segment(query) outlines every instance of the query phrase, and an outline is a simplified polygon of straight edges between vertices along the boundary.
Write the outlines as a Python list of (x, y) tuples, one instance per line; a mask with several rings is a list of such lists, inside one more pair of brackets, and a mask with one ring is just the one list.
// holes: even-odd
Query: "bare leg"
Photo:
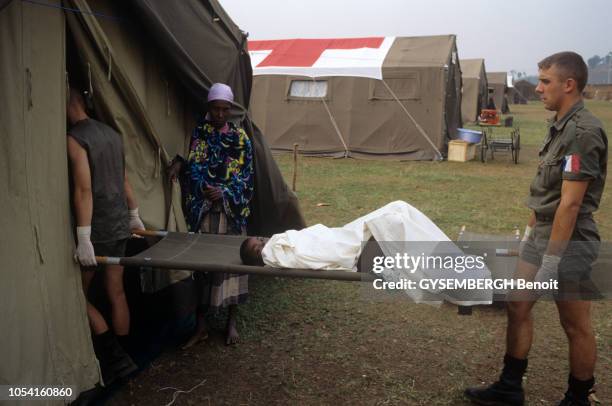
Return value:
[(208, 328), (206, 322), (205, 314), (202, 310), (198, 310), (197, 315), (197, 324), (195, 333), (191, 336), (189, 340), (181, 347), (184, 350), (188, 349), (193, 346), (207, 339), (208, 337)]
[(508, 302), (507, 311), (508, 313), (506, 339), (506, 353), (517, 359), (526, 359), (529, 353), (532, 344), (533, 334), (533, 319), (531, 314), (531, 310), (533, 306), (533, 302)]
[[(464, 395), (476, 404), (489, 405), (523, 405), (525, 396), (522, 386), (522, 381), (527, 365), (527, 358), (532, 344), (533, 334), (533, 326), (532, 309), (538, 296), (526, 291), (513, 290), (507, 294), (507, 320), (506, 343), (506, 354), (504, 358), (504, 367), (498, 381), (486, 387), (472, 387), (465, 390)], [(513, 276), (514, 280), (521, 279), (532, 281), (537, 271), (537, 267), (519, 259), (517, 271)]]
[(569, 354), (570, 372), (576, 379), (583, 380), (587, 380), (593, 377), (596, 361), (596, 342), (591, 323), (591, 303), (588, 301), (576, 301), (557, 301), (556, 303), (559, 313), (561, 324), (568, 338), (569, 344)]
[(130, 316), (126, 297), (123, 284), (123, 267), (119, 265), (107, 265), (105, 271), (105, 285), (108, 297), (111, 305), (113, 329), (117, 336), (125, 336), (129, 334), (130, 320)]
[[(533, 336), (533, 319), (531, 311), (535, 303), (535, 301), (532, 293), (519, 291), (509, 293), (507, 307), (506, 353), (511, 356), (518, 359), (526, 359), (529, 353), (531, 347)], [(520, 259), (514, 279), (523, 279), (532, 281), (538, 269), (535, 265), (530, 264)]]
[(229, 310), (227, 325), (226, 336), (226, 345), (230, 345), (235, 344), (239, 341), (239, 336), (236, 325), (237, 305), (230, 305), (228, 310)]
[(106, 332), (109, 328), (104, 318), (98, 310), (89, 302), (88, 295), (89, 288), (93, 279), (95, 275), (95, 271), (81, 271), (83, 291), (86, 299), (86, 306), (89, 323), (94, 335), (98, 335)]

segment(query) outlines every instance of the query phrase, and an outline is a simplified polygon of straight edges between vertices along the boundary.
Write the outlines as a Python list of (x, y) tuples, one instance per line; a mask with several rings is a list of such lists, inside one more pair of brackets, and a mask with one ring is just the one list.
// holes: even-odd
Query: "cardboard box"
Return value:
[(469, 161), (474, 159), (476, 155), (476, 144), (470, 143), (464, 141), (458, 140), (453, 140), (449, 142), (448, 155), (448, 161), (463, 162)]

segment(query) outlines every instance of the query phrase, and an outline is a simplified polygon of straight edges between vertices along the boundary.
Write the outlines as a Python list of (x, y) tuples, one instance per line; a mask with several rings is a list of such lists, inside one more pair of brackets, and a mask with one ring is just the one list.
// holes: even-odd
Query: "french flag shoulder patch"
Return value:
[(563, 171), (567, 173), (579, 173), (581, 168), (581, 166), (580, 155), (576, 154), (572, 154), (570, 155), (566, 155), (564, 159), (564, 167)]

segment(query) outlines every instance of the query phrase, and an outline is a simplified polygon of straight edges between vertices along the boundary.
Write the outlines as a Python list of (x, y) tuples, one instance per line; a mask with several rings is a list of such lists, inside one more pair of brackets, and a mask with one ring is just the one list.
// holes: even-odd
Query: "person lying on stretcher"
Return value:
[[(491, 274), (486, 266), (469, 272), (425, 266), (414, 266), (410, 269), (402, 265), (386, 266), (376, 270), (372, 255), (378, 248), (380, 259), (393, 259), (398, 255), (412, 258), (441, 256), (457, 258), (466, 256), (430, 219), (414, 207), (403, 201), (395, 201), (341, 227), (331, 228), (318, 224), (299, 231), (291, 230), (273, 236), (269, 239), (258, 237), (249, 237), (241, 244), (240, 255), (244, 265), (265, 266), (277, 268), (326, 270), (361, 271), (367, 272), (371, 270), (387, 282), (438, 280), (446, 278), (457, 279), (491, 279)], [(449, 291), (445, 288), (408, 289), (403, 291), (415, 302), (440, 302), (444, 300), (459, 304), (468, 305), (492, 303), (492, 290), (487, 289), (475, 291), (465, 290)], [(364, 249), (365, 243), (373, 239), (376, 243), (373, 251), (370, 244)]]
[(331, 228), (317, 224), (299, 231), (291, 230), (273, 236), (269, 239), (258, 237), (249, 237), (243, 243), (240, 250), (241, 258), (244, 264), (298, 269), (343, 270), (355, 271), (357, 261), (361, 253), (363, 242), (373, 238), (377, 241), (389, 241), (406, 242), (415, 241), (422, 242), (451, 241), (426, 215), (404, 201), (395, 201), (341, 227)]

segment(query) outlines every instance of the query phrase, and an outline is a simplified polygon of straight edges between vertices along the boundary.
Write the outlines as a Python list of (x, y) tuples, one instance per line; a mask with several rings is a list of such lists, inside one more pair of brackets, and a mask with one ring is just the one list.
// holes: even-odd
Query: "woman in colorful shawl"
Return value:
[[(218, 83), (211, 87), (208, 97), (208, 114), (198, 124), (192, 134), (188, 158), (184, 159), (177, 157), (170, 170), (170, 178), (174, 179), (179, 175), (183, 195), (185, 216), (189, 231), (206, 233), (246, 235), (247, 219), (250, 213), (249, 204), (253, 194), (253, 151), (251, 142), (244, 130), (228, 122), (233, 94), (229, 86)], [(236, 326), (236, 315), (237, 305), (245, 302), (248, 295), (248, 275), (243, 275), (212, 272), (207, 277), (199, 273), (194, 275), (202, 293), (201, 305), (198, 309), (198, 322), (196, 331), (183, 348), (187, 348), (207, 338), (208, 332), (205, 319), (207, 311), (216, 311), (223, 307), (229, 307), (226, 335), (226, 344), (235, 344), (239, 338)]]

